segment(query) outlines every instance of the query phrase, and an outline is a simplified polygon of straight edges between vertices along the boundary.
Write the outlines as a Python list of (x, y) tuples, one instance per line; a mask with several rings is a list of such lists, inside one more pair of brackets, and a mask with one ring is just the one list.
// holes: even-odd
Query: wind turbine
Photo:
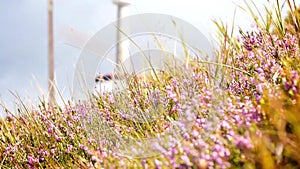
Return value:
[(121, 41), (124, 37), (123, 33), (121, 32), (122, 30), (122, 22), (121, 18), (125, 15), (126, 15), (126, 8), (124, 8), (125, 6), (130, 5), (130, 0), (113, 0), (113, 3), (117, 5), (117, 15), (118, 19), (117, 26), (119, 30), (118, 32), (117, 30), (117, 52), (116, 61), (117, 65), (120, 65), (128, 56), (128, 52), (126, 52), (126, 50), (128, 46), (128, 42), (124, 41)]
[[(117, 26), (117, 32), (116, 57), (115, 62), (116, 64), (115, 71), (120, 72), (121, 65), (123, 61), (124, 61), (129, 57), (129, 53), (128, 48), (129, 42), (128, 40), (124, 40), (126, 36), (119, 30), (122, 30), (122, 23), (121, 18), (127, 15), (127, 10), (126, 6), (130, 5), (132, 1), (133, 0), (112, 0), (113, 4), (117, 5)], [(64, 29), (62, 32), (65, 39), (65, 43), (68, 45), (72, 46), (79, 49), (82, 49), (85, 44), (91, 36), (85, 33), (76, 30), (72, 28), (67, 28), (69, 29)], [(95, 82), (98, 83), (97, 85), (104, 86), (109, 90), (112, 88), (108, 85), (112, 85), (111, 79), (114, 78), (119, 78), (113, 75), (116, 73), (114, 72), (111, 74), (100, 75), (96, 77), (95, 78)], [(105, 78), (107, 77), (112, 77), (110, 78)]]

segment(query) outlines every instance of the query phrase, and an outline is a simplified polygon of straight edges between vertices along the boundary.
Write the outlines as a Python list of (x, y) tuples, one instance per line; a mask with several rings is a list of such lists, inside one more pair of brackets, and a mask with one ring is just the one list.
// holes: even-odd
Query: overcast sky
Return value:
[[(15, 101), (14, 97), (10, 94), (9, 90), (18, 93), (22, 99), (27, 100), (30, 98), (35, 103), (42, 95), (41, 91), (47, 92), (47, 21), (47, 0), (0, 0), (0, 85), (0, 96), (1, 102), (13, 108), (11, 103)], [(90, 37), (106, 25), (116, 20), (116, 15), (117, 7), (113, 5), (111, 0), (54, 0), (54, 6), (55, 62), (55, 68), (56, 82), (61, 92), (63, 93), (67, 101), (71, 91), (74, 69), (75, 65), (80, 54), (80, 49), (71, 46), (67, 44), (65, 35), (71, 30), (75, 32), (81, 32), (85, 36)], [(201, 31), (211, 40), (215, 32), (212, 18), (221, 19), (231, 24), (236, 4), (243, 5), (243, 0), (159, 0), (136, 0), (128, 8), (129, 12), (128, 15), (142, 13), (161, 13), (175, 16), (189, 22), (195, 26)], [(252, 22), (248, 14), (237, 8), (236, 20), (236, 24), (247, 30)], [(262, 1), (256, 0), (259, 6)], [(0, 108), (0, 115), (2, 111)]]

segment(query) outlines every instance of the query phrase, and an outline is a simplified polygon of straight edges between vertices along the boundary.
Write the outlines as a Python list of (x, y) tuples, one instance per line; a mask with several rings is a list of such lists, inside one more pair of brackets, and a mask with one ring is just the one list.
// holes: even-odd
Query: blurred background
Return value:
[[(48, 0), (0, 0), (0, 91), (0, 103), (13, 110), (17, 99), (10, 92), (17, 93), (21, 99), (27, 102), (37, 103), (41, 97), (47, 98), (48, 92)], [(117, 19), (117, 6), (110, 0), (53, 0), (53, 25), (54, 47), (54, 68), (55, 82), (59, 90), (66, 100), (70, 99), (74, 69), (82, 47), (91, 36), (105, 26)], [(212, 21), (214, 19), (221, 20), (225, 23), (231, 25), (234, 17), (234, 12), (236, 9), (235, 24), (244, 29), (249, 29), (252, 22), (250, 15), (237, 6), (245, 6), (242, 0), (181, 0), (134, 0), (127, 8), (127, 15), (143, 13), (158, 13), (172, 15), (188, 22), (197, 27), (209, 40), (214, 41), (217, 29)], [(255, 0), (258, 8), (263, 9), (263, 1)], [(235, 27), (236, 35), (239, 27)], [(4, 114), (0, 108), (0, 116)]]

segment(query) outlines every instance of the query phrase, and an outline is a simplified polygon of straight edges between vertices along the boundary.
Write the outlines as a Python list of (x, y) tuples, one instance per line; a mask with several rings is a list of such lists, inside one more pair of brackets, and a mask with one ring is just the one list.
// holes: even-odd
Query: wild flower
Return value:
[(29, 155), (27, 157), (28, 163), (31, 165), (35, 165), (33, 164), (39, 163), (39, 159), (34, 157), (35, 156)]
[[(229, 37), (228, 32), (223, 32), (226, 41), (221, 42), (220, 61), (216, 62), (214, 67), (198, 58), (191, 59), (187, 69), (161, 73), (149, 82), (139, 80), (134, 76), (125, 80), (128, 84), (128, 88), (122, 91), (95, 96), (88, 102), (75, 105), (68, 104), (64, 107), (50, 106), (43, 102), (32, 110), (25, 110), (18, 116), (10, 114), (5, 118), (0, 120), (0, 167), (25, 167), (29, 168), (42, 167), (87, 168), (107, 167), (117, 168), (126, 166), (128, 168), (227, 168), (254, 168), (258, 166), (265, 168), (298, 168), (300, 159), (297, 150), (300, 138), (298, 129), (299, 123), (298, 113), (299, 105), (299, 65), (300, 61), (299, 36), (295, 32), (277, 28), (283, 32), (275, 33), (255, 23), (251, 31), (240, 31), (239, 38)], [(135, 159), (130, 159), (120, 156), (117, 151), (122, 141), (117, 136), (148, 139), (172, 131), (175, 124), (180, 138), (169, 144), (155, 143), (161, 155), (147, 158)], [(297, 22), (292, 25), (297, 26)]]

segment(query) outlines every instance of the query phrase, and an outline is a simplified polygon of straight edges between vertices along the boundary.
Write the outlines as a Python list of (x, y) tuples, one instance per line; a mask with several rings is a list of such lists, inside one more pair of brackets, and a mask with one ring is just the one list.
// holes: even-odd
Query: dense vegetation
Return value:
[[(160, 72), (144, 81), (133, 75), (127, 76), (128, 89), (117, 93), (108, 93), (92, 97), (90, 101), (74, 104), (67, 102), (64, 107), (50, 106), (43, 100), (39, 105), (32, 109), (21, 103), (17, 115), (6, 109), (7, 117), (0, 120), (0, 168), (250, 168), (263, 168), (267, 169), (278, 168), (300, 168), (300, 83), (299, 79), (300, 67), (300, 50), (299, 25), (300, 17), (294, 1), (285, 1), (290, 11), (286, 19), (283, 19), (279, 1), (271, 8), (267, 8), (266, 17), (259, 19), (247, 3), (257, 25), (249, 31), (240, 30), (239, 37), (233, 37), (223, 24), (217, 23), (220, 33), (221, 48), (217, 51), (217, 58), (215, 62), (208, 62), (197, 58), (189, 60), (188, 66), (178, 67), (175, 71), (165, 72)], [(125, 139), (130, 139), (129, 143), (134, 145), (134, 141), (155, 137), (171, 130), (180, 129), (176, 134), (177, 142), (167, 146), (163, 143), (158, 141), (153, 143), (155, 150), (146, 157), (126, 148)], [(132, 156), (121, 155), (125, 148), (125, 154)], [(182, 120), (182, 116), (189, 121)]]

